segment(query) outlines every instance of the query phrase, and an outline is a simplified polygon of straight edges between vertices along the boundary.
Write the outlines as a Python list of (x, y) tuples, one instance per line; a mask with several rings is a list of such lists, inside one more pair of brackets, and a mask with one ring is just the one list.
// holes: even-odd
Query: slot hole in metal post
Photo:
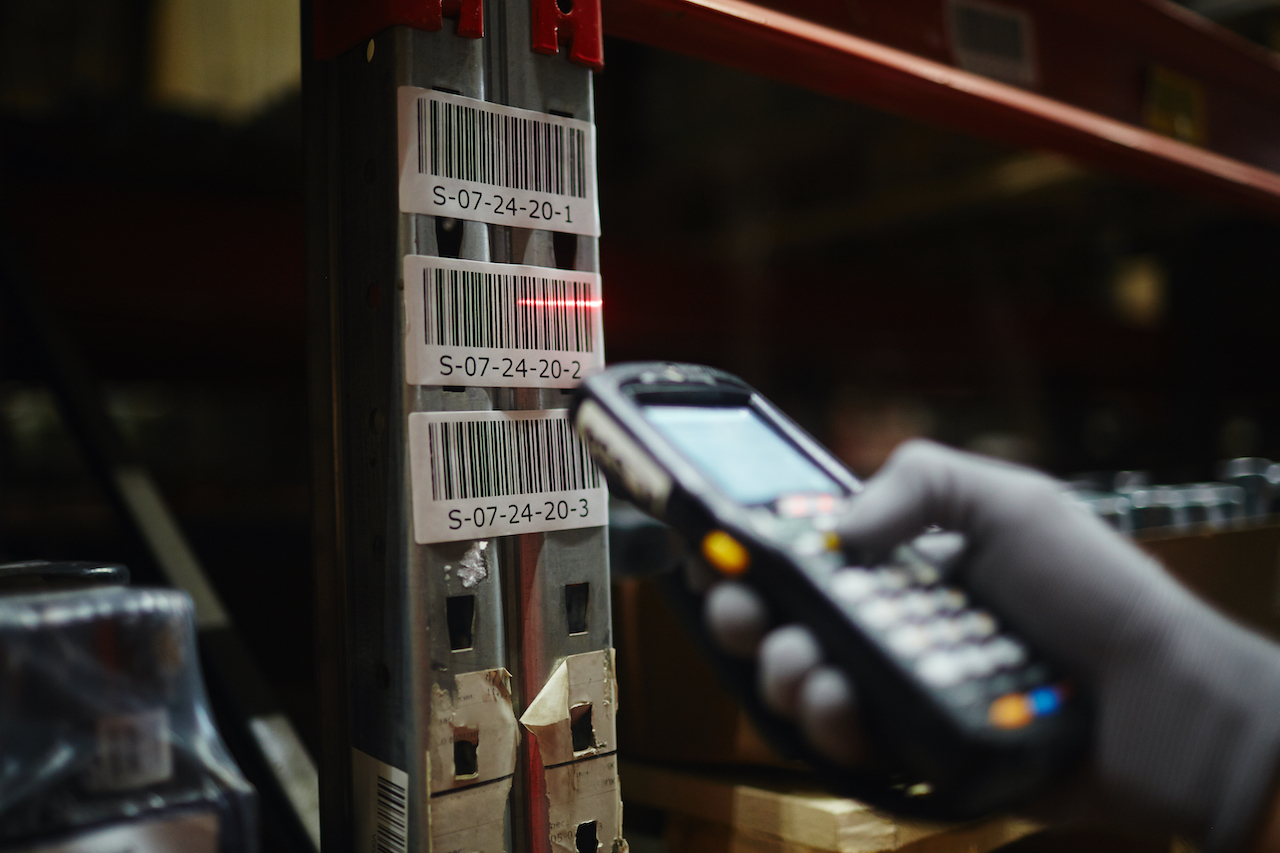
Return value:
[(459, 258), (463, 239), (464, 226), (462, 221), (453, 218), (436, 216), (435, 221), (435, 229), (437, 244), (437, 253), (438, 257)]
[(473, 729), (455, 729), (454, 754), (454, 779), (469, 779), (478, 777), (478, 731)]
[(576, 262), (578, 235), (572, 233), (553, 231), (552, 244), (555, 266), (564, 270), (576, 270)]
[(451, 651), (465, 651), (473, 648), (473, 641), (475, 610), (475, 595), (464, 595), (462, 596), (451, 596), (446, 599), (446, 621)]
[(585, 634), (588, 630), (589, 583), (566, 584), (564, 593), (567, 630), (568, 634), (572, 635)]
[(592, 748), (596, 745), (592, 721), (592, 707), (589, 702), (570, 708), (570, 725), (572, 748), (575, 753), (583, 752)]
[(575, 844), (577, 853), (596, 853), (599, 847), (598, 834), (598, 824), (594, 820), (578, 824), (575, 834)]

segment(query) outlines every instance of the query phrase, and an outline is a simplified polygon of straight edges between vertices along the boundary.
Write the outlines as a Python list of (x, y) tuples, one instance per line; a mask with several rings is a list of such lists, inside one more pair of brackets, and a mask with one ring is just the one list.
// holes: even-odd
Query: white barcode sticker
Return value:
[(356, 853), (408, 853), (408, 797), (409, 777), (406, 772), (376, 759), (354, 748), (352, 754), (355, 847)]
[(415, 539), (419, 544), (597, 526), (607, 523), (607, 495), (602, 476), (570, 424), (565, 409), (537, 411), (479, 412), (416, 412), (408, 416)]
[(460, 218), (504, 225), (600, 236), (596, 185), (594, 127), (590, 122), (495, 104), (439, 91), (410, 87), (399, 87), (400, 208), (405, 212)]
[(172, 776), (173, 768), (168, 710), (162, 707), (137, 713), (103, 716), (96, 720), (96, 752), (85, 781), (86, 788), (95, 791), (127, 791), (166, 781)]
[(591, 273), (420, 256), (405, 256), (404, 272), (406, 380), (409, 384), (571, 388), (603, 365), (600, 276)]

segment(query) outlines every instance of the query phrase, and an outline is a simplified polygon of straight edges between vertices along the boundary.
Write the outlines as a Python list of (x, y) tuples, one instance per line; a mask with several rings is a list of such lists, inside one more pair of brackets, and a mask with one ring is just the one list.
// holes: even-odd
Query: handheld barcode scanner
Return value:
[(967, 819), (1013, 803), (1060, 774), (1082, 754), (1086, 728), (1083, 704), (1054, 670), (985, 610), (971, 604), (965, 591), (943, 581), (937, 568), (908, 546), (899, 547), (891, 564), (849, 567), (832, 532), (839, 511), (861, 488), (855, 477), (814, 440), (740, 379), (711, 368), (667, 362), (617, 365), (585, 381), (576, 392), (571, 416), (613, 490), (674, 527), (715, 574), (749, 584), (768, 602), (778, 623), (803, 622), (818, 636), (827, 661), (846, 670), (858, 689), (859, 713), (878, 758), (877, 769), (853, 770), (833, 765), (809, 747), (794, 724), (770, 712), (757, 697), (755, 665), (720, 652), (702, 625), (700, 593), (686, 582), (678, 584), (677, 605), (727, 683), (767, 738), (785, 754), (805, 758), (834, 790), (901, 814), (938, 819)]

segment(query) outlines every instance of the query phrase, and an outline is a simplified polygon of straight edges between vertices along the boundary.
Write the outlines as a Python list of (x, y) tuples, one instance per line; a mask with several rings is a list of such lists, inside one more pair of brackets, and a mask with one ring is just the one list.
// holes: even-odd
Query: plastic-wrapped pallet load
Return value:
[(1280, 494), (1280, 464), (1257, 458), (1241, 458), (1222, 463), (1219, 467), (1222, 482), (1206, 482), (1175, 485), (1152, 485), (1146, 472), (1129, 471), (1083, 474), (1065, 481), (1064, 487), (1071, 496), (1122, 533), (1137, 534), (1232, 530), (1265, 523), (1275, 509), (1276, 499)]
[(1265, 518), (1280, 509), (1280, 464), (1264, 458), (1252, 457), (1231, 459), (1220, 466), (1220, 478), (1226, 481), (1237, 484), (1244, 490), (1248, 515), (1255, 518)]
[(109, 587), (0, 596), (0, 850), (51, 853), (128, 849), (137, 853), (238, 853), (256, 850), (256, 795), (226, 751), (210, 717), (196, 654), (192, 602), (183, 592)]

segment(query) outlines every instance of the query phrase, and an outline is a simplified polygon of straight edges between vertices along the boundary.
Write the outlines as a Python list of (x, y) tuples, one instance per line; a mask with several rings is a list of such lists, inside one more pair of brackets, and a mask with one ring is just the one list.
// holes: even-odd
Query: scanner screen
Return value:
[(644, 410), (647, 419), (691, 462), (730, 498), (747, 505), (769, 503), (786, 494), (812, 492), (840, 495), (848, 491), (748, 407), (646, 406)]

